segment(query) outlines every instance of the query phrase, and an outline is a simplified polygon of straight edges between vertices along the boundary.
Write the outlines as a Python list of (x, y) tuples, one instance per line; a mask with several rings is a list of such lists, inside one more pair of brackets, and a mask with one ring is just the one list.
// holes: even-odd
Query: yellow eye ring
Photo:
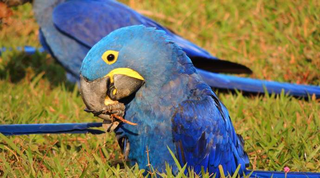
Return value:
[(107, 50), (109, 51), (104, 52), (101, 58), (102, 58), (103, 61), (110, 65), (116, 62), (118, 58), (118, 54), (119, 52), (111, 50)]

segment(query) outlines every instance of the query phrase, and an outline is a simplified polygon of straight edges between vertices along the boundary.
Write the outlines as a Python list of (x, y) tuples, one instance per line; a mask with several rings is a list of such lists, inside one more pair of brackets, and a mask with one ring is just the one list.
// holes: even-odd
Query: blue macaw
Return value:
[(40, 26), (40, 41), (43, 46), (67, 71), (69, 75), (67, 75), (69, 80), (74, 81), (80, 80), (78, 76), (81, 63), (86, 54), (92, 46), (102, 38), (114, 30), (127, 26), (142, 24), (148, 27), (154, 27), (165, 32), (173, 42), (179, 45), (192, 61), (195, 66), (200, 69), (199, 73), (210, 87), (233, 90), (235, 89), (253, 93), (263, 93), (267, 92), (280, 94), (283, 89), (284, 92), (297, 97), (308, 97), (309, 94), (314, 94), (320, 98), (320, 87), (316, 86), (300, 85), (267, 81), (226, 75), (215, 72), (234, 73), (251, 73), (251, 70), (244, 66), (216, 58), (203, 49), (177, 35), (149, 18), (143, 16), (132, 9), (116, 1), (110, 0), (54, 0), (48, 1), (38, 0), (34, 0), (33, 7), (36, 18)]
[[(168, 34), (171, 34), (172, 38), (182, 46), (187, 53), (191, 56), (195, 65), (203, 69), (219, 72), (240, 73), (251, 73), (252, 71), (248, 68), (242, 65), (231, 62), (218, 59), (199, 47), (184, 39), (174, 34), (150, 19), (144, 17), (120, 3), (108, 0), (100, 1), (92, 1), (84, 0), (66, 1), (34, 1), (34, 12), (41, 27), (40, 34), (40, 40), (42, 44), (52, 55), (56, 57), (61, 64), (76, 78), (78, 78), (79, 68), (85, 55), (90, 48), (103, 37), (116, 29), (124, 26), (128, 26), (136, 24), (149, 24), (149, 26), (155, 26), (162, 30), (166, 30)], [(76, 54), (69, 51), (78, 51)], [(97, 23), (97, 19), (102, 22)], [(93, 11), (88, 9), (96, 9)]]
[[(224, 172), (232, 174), (240, 164), (240, 173), (248, 174), (252, 171), (246, 169), (249, 159), (243, 148), (244, 141), (241, 136), (237, 135), (233, 126), (227, 109), (212, 90), (209, 85), (205, 83), (193, 65), (190, 59), (176, 43), (163, 31), (139, 25), (122, 28), (114, 31), (93, 46), (83, 61), (80, 71), (80, 89), (82, 97), (89, 111), (101, 118), (109, 125), (108, 131), (114, 130), (125, 157), (132, 163), (138, 163), (140, 168), (148, 169), (149, 162), (158, 171), (165, 171), (165, 162), (174, 167), (174, 161), (168, 149), (173, 150), (181, 165), (187, 165), (199, 173), (202, 167), (212, 173), (216, 173), (219, 178), (218, 166), (222, 165)], [(272, 177), (285, 177), (285, 172), (264, 172), (258, 171), (252, 173), (252, 177)], [(320, 177), (320, 173), (287, 173), (286, 177)]]

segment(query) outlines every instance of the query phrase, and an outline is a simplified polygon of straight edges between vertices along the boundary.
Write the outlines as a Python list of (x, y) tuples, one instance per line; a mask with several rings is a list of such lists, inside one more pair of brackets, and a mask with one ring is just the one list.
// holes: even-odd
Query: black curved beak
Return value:
[(119, 103), (119, 99), (120, 100), (129, 96), (137, 91), (144, 83), (143, 78), (139, 75), (141, 77), (136, 77), (132, 73), (127, 75), (125, 72), (116, 73), (118, 72), (111, 72), (104, 77), (91, 81), (88, 80), (80, 74), (80, 92), (83, 100), (87, 108), (86, 111), (93, 113), (96, 116), (106, 120), (111, 120), (109, 115), (114, 113), (118, 114), (121, 113), (123, 116), (125, 108), (123, 103)]

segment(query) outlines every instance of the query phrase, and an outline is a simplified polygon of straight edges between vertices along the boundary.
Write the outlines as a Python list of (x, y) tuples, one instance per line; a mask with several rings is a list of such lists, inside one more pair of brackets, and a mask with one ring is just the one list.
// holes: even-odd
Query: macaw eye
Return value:
[(105, 62), (110, 65), (116, 62), (118, 58), (118, 54), (119, 52), (111, 50), (107, 50), (109, 51), (104, 52), (101, 58), (105, 61), (103, 62)]

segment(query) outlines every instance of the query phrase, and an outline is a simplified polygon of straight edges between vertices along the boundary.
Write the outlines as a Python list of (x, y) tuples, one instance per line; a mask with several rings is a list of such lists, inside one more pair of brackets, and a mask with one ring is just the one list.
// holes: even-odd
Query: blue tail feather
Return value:
[(265, 93), (265, 90), (271, 93), (280, 94), (284, 89), (284, 93), (287, 94), (298, 97), (302, 97), (306, 98), (310, 95), (315, 94), (318, 99), (320, 96), (320, 86), (294, 84), (281, 82), (270, 81), (255, 79), (240, 77), (214, 73), (205, 71), (199, 69), (198, 71), (201, 75), (207, 84), (214, 88), (218, 88), (234, 90), (240, 90), (245, 92), (256, 93)]
[[(35, 53), (37, 51), (41, 52), (41, 53), (45, 51), (43, 47), (37, 48), (30, 46), (25, 46), (23, 47), (16, 47), (15, 50), (22, 51), (23, 51), (28, 54), (31, 55)], [(0, 48), (0, 57), (2, 53), (6, 51), (10, 51), (13, 49), (11, 48), (7, 48), (4, 47)]]
[(72, 134), (75, 133), (87, 133), (98, 134), (105, 133), (104, 131), (96, 129), (92, 129), (92, 127), (102, 127), (102, 123), (58, 123), (56, 124), (16, 124), (4, 125), (0, 125), (0, 132), (4, 135), (19, 135), (40, 134), (57, 134), (68, 133)]

